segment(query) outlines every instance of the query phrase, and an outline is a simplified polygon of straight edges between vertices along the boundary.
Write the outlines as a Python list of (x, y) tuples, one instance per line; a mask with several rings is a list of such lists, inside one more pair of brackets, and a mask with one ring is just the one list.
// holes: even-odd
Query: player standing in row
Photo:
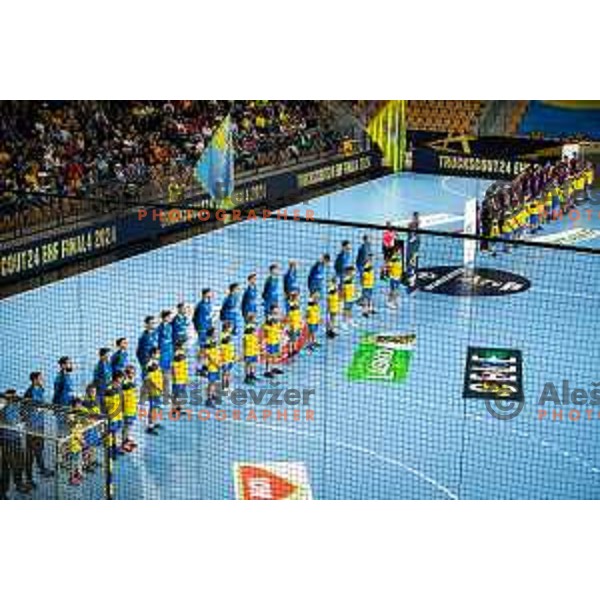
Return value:
[(43, 374), (38, 371), (30, 373), (30, 384), (24, 394), (24, 398), (29, 404), (24, 410), (24, 419), (28, 432), (26, 436), (25, 457), (25, 473), (26, 483), (32, 487), (36, 487), (33, 477), (33, 467), (36, 463), (42, 477), (50, 477), (54, 475), (53, 471), (45, 467), (44, 452), (44, 414), (40, 408), (45, 404), (45, 394)]
[(256, 374), (256, 370), (260, 353), (260, 341), (258, 335), (255, 319), (255, 313), (250, 312), (245, 315), (246, 324), (242, 341), (242, 346), (245, 369), (245, 373), (244, 384), (254, 384), (258, 379)]
[(247, 286), (243, 294), (241, 304), (241, 311), (245, 323), (248, 323), (249, 317), (251, 314), (254, 319), (258, 311), (258, 300), (257, 277), (257, 273), (251, 273), (247, 278)]
[(221, 371), (221, 382), (223, 391), (227, 393), (232, 392), (232, 375), (234, 364), (236, 361), (236, 355), (233, 337), (234, 333), (234, 327), (229, 321), (225, 321), (222, 326), (222, 329), (219, 348), (220, 353)]
[(269, 266), (269, 274), (264, 284), (262, 296), (264, 313), (266, 318), (270, 315), (272, 310), (275, 306), (279, 307), (281, 305), (280, 290), (280, 282), (279, 265), (275, 263)]
[(143, 385), (146, 391), (148, 402), (148, 419), (146, 433), (153, 435), (157, 435), (162, 424), (158, 422), (160, 419), (160, 410), (163, 403), (164, 384), (163, 377), (163, 372), (160, 366), (160, 353), (158, 347), (154, 347), (152, 350), (144, 371), (144, 381)]
[(265, 343), (265, 370), (264, 377), (271, 378), (283, 374), (282, 370), (275, 366), (278, 362), (280, 357), (282, 332), (283, 328), (280, 319), (278, 305), (273, 305), (269, 314), (263, 327), (263, 331)]
[(129, 365), (128, 345), (128, 341), (126, 337), (122, 337), (117, 339), (115, 343), (116, 351), (112, 355), (110, 360), (111, 368), (113, 372), (118, 371), (124, 372), (125, 368)]
[(337, 277), (339, 289), (341, 290), (344, 279), (348, 276), (348, 268), (353, 265), (352, 248), (350, 241), (344, 240), (341, 245), (341, 249), (336, 258), (334, 265), (334, 269)]
[(362, 292), (361, 296), (362, 312), (363, 316), (367, 318), (375, 313), (373, 296), (373, 292), (375, 283), (375, 268), (373, 262), (373, 256), (370, 252), (365, 258), (360, 270), (361, 276)]
[(300, 288), (298, 284), (297, 261), (293, 260), (289, 261), (288, 269), (285, 274), (283, 281), (284, 293), (287, 301), (293, 293), (299, 295), (300, 291)]
[(160, 353), (159, 365), (162, 371), (163, 379), (162, 399), (166, 402), (170, 401), (171, 396), (172, 373), (174, 352), (173, 331), (172, 323), (173, 315), (171, 310), (167, 309), (162, 311), (160, 315), (161, 321), (157, 329), (157, 336), (158, 346)]
[(212, 301), (214, 294), (210, 288), (203, 288), (201, 295), (201, 299), (195, 309), (193, 316), (193, 322), (198, 338), (198, 362), (199, 372), (202, 376), (206, 374), (205, 354), (208, 337), (208, 333), (212, 328)]
[(397, 309), (399, 306), (399, 298), (403, 273), (403, 268), (402, 259), (397, 250), (394, 250), (391, 255), (389, 262), (388, 269), (389, 282), (390, 290), (389, 288), (388, 306), (393, 309)]
[(212, 326), (206, 332), (206, 337), (204, 341), (204, 346), (203, 350), (207, 376), (208, 380), (206, 406), (211, 408), (215, 407), (215, 402), (217, 395), (217, 388), (221, 374), (221, 352), (216, 340), (216, 332)]
[(222, 324), (230, 323), (231, 335), (236, 336), (238, 332), (238, 315), (239, 293), (239, 284), (235, 283), (229, 284), (228, 292), (223, 300), (220, 312), (220, 319)]
[(190, 319), (188, 315), (188, 305), (184, 302), (177, 303), (177, 311), (172, 323), (173, 333), (173, 343), (175, 348), (179, 344), (187, 344), (189, 340), (189, 335)]
[(288, 357), (291, 358), (298, 353), (298, 346), (302, 332), (303, 327), (301, 307), (300, 306), (299, 290), (291, 290), (287, 296), (287, 308), (288, 338)]
[(337, 328), (340, 311), (340, 296), (336, 277), (334, 276), (329, 281), (327, 289), (327, 313), (326, 334), (328, 338), (332, 339), (337, 336)]
[(325, 253), (314, 263), (309, 272), (307, 283), (309, 294), (317, 293), (321, 296), (325, 294), (326, 270), (331, 261), (330, 254)]
[(306, 319), (308, 334), (307, 347), (309, 351), (312, 351), (320, 346), (319, 342), (317, 340), (317, 335), (321, 319), (321, 310), (319, 300), (319, 292), (312, 292), (310, 295), (306, 310)]

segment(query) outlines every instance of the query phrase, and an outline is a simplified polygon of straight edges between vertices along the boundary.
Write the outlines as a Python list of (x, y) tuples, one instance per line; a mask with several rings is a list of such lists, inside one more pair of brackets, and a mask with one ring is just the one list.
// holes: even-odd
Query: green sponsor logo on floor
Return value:
[(354, 353), (352, 362), (347, 371), (348, 378), (353, 381), (386, 381), (394, 383), (400, 383), (404, 382), (408, 374), (416, 338), (416, 334), (383, 334), (370, 333), (363, 335)]

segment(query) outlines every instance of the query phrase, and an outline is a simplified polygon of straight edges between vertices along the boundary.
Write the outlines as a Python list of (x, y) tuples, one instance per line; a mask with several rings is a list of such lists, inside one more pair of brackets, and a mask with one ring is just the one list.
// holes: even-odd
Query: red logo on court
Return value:
[(238, 463), (234, 465), (234, 475), (236, 487), (236, 498), (243, 500), (303, 500), (312, 499), (312, 494), (308, 480), (308, 475), (305, 465), (301, 463), (290, 463), (283, 462), (279, 463), (258, 464)]

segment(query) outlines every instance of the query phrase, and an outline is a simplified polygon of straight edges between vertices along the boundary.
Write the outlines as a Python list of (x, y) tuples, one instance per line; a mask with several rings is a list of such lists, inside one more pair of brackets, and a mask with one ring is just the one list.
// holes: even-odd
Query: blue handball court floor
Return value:
[[(600, 498), (599, 407), (563, 405), (562, 419), (549, 417), (556, 404), (545, 403), (549, 416), (540, 419), (540, 396), (549, 382), (561, 393), (564, 379), (570, 387), (591, 390), (599, 378), (600, 307), (596, 296), (600, 286), (600, 257), (584, 250), (600, 246), (597, 209), (591, 218), (550, 224), (535, 238), (544, 241), (567, 241), (583, 251), (530, 246), (513, 248), (513, 252), (477, 256), (477, 265), (525, 277), (531, 285), (519, 294), (464, 296), (419, 291), (401, 296), (398, 310), (386, 306), (387, 283), (377, 280), (375, 294), (376, 315), (364, 320), (355, 308), (355, 322), (332, 341), (320, 334), (321, 348), (311, 354), (303, 352), (286, 365), (277, 385), (283, 389), (315, 389), (309, 406), (314, 418), (307, 421), (303, 405), (299, 420), (275, 418), (276, 407), (242, 405), (239, 419), (229, 416), (224, 420), (194, 418), (165, 423), (159, 436), (148, 436), (137, 423), (138, 450), (116, 460), (116, 497), (126, 499), (229, 499), (244, 494), (246, 485), (280, 486), (283, 479), (293, 486), (292, 496), (319, 499), (507, 499)], [(269, 220), (235, 224), (12, 297), (0, 303), (3, 356), (0, 366), (0, 385), (24, 391), (30, 370), (44, 370), (50, 388), (59, 355), (71, 355), (76, 363), (75, 379), (81, 392), (91, 377), (98, 347), (112, 346), (116, 337), (128, 336), (133, 356), (144, 317), (182, 302), (197, 303), (201, 288), (213, 287), (219, 305), (228, 284), (257, 271), (261, 289), (269, 263), (279, 262), (285, 271), (288, 259), (298, 259), (302, 285), (311, 265), (323, 251), (336, 255), (342, 240), (349, 239), (356, 251), (364, 234), (371, 234), (380, 265), (381, 230), (369, 230), (366, 224), (403, 223), (418, 209), (424, 230), (462, 231), (465, 199), (483, 196), (491, 181), (407, 174), (378, 179), (297, 206), (300, 211), (313, 210), (319, 218), (366, 225), (362, 227)], [(522, 353), (524, 402), (521, 414), (508, 421), (492, 417), (482, 400), (462, 398), (467, 347), (515, 348)], [(416, 334), (408, 372), (402, 382), (351, 381), (346, 373), (364, 333)], [(463, 265), (463, 239), (422, 235), (419, 267)], [(245, 389), (241, 364), (234, 373), (234, 388)], [(244, 480), (246, 473), (262, 473), (267, 482)], [(579, 407), (582, 418), (570, 420), (567, 411)], [(272, 385), (263, 379), (255, 387), (268, 389)], [(273, 417), (263, 418), (264, 409), (272, 409)]]

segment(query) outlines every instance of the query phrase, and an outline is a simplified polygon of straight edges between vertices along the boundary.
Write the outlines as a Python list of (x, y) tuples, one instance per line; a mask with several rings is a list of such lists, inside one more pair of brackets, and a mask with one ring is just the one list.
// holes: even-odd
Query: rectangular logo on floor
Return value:
[(312, 492), (309, 481), (307, 468), (303, 463), (293, 462), (273, 462), (271, 463), (234, 463), (233, 470), (236, 499), (241, 500), (312, 500)]
[(523, 401), (522, 369), (522, 355), (520, 350), (512, 349), (496, 348), (468, 347), (467, 352), (463, 397), (468, 398)]
[(347, 371), (347, 377), (353, 381), (377, 381), (397, 383), (403, 383), (407, 377), (417, 335), (410, 333), (395, 334), (391, 333), (368, 333), (363, 335), (354, 353), (352, 362)]

